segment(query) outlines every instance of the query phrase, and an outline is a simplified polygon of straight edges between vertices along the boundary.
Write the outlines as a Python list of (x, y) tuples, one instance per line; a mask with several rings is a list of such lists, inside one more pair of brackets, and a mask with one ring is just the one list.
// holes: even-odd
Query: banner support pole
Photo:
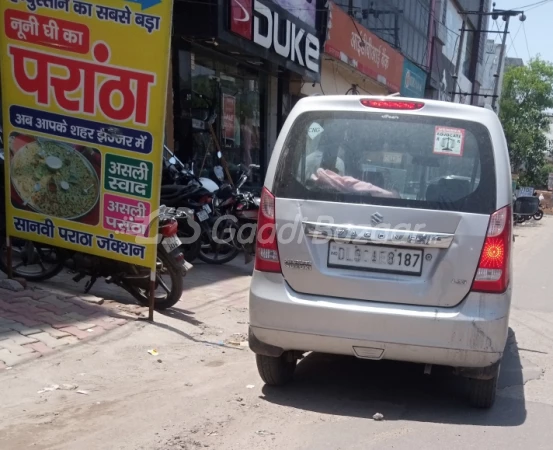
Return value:
[(154, 320), (155, 296), (155, 291), (156, 271), (152, 270), (150, 274), (150, 286), (149, 295), (150, 293), (149, 300), (149, 313), (148, 320), (151, 322), (155, 321)]
[(9, 279), (13, 279), (13, 273), (12, 252), (12, 248), (11, 239), (9, 235), (6, 236), (7, 260), (7, 274)]

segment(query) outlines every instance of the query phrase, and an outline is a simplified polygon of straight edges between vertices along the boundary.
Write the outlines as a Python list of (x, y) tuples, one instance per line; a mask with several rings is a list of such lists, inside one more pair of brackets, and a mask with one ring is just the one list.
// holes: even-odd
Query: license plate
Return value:
[(202, 222), (208, 219), (209, 218), (209, 214), (204, 210), (201, 210), (197, 212), (197, 216), (200, 222)]
[(172, 236), (174, 237), (167, 237), (163, 239), (162, 244), (165, 250), (169, 253), (180, 246), (181, 245), (181, 241), (180, 240), (177, 236)]
[(388, 246), (370, 245), (361, 245), (331, 242), (329, 246), (328, 263), (328, 267), (341, 267), (360, 270), (389, 273), (413, 275), (420, 275), (422, 271), (422, 262), (424, 254), (422, 250)]
[(212, 212), (211, 207), (210, 208), (209, 204), (205, 204), (204, 203), (203, 208), (208, 214)]

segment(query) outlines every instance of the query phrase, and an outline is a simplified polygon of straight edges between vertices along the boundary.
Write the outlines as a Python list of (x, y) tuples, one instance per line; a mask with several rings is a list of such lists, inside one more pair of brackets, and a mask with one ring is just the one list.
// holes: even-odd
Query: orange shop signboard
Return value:
[(387, 86), (391, 92), (399, 92), (401, 86), (404, 57), (397, 51), (357, 22), (333, 3), (330, 3), (329, 10), (328, 35), (325, 45), (325, 52), (335, 58), (353, 67), (364, 74)]

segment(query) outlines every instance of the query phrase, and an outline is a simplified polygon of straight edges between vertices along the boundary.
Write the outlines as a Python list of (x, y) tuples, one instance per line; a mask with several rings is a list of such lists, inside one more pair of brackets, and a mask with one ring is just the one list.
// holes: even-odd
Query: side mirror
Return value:
[(520, 197), (516, 199), (514, 206), (514, 210), (515, 214), (524, 215), (533, 215), (538, 212), (539, 206), (539, 198), (535, 197)]

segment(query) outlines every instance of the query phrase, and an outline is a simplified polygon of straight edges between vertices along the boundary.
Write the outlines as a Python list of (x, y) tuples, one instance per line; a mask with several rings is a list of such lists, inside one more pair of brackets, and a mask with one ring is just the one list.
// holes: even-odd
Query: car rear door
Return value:
[(448, 307), (460, 303), (469, 291), (477, 269), (490, 217), (496, 209), (496, 180), (493, 147), (486, 126), (467, 120), (438, 116), (367, 111), (359, 110), (311, 111), (299, 116), (292, 127), (284, 145), (273, 184), (279, 252), (283, 275), (292, 289), (301, 293), (336, 298), (427, 306)]

